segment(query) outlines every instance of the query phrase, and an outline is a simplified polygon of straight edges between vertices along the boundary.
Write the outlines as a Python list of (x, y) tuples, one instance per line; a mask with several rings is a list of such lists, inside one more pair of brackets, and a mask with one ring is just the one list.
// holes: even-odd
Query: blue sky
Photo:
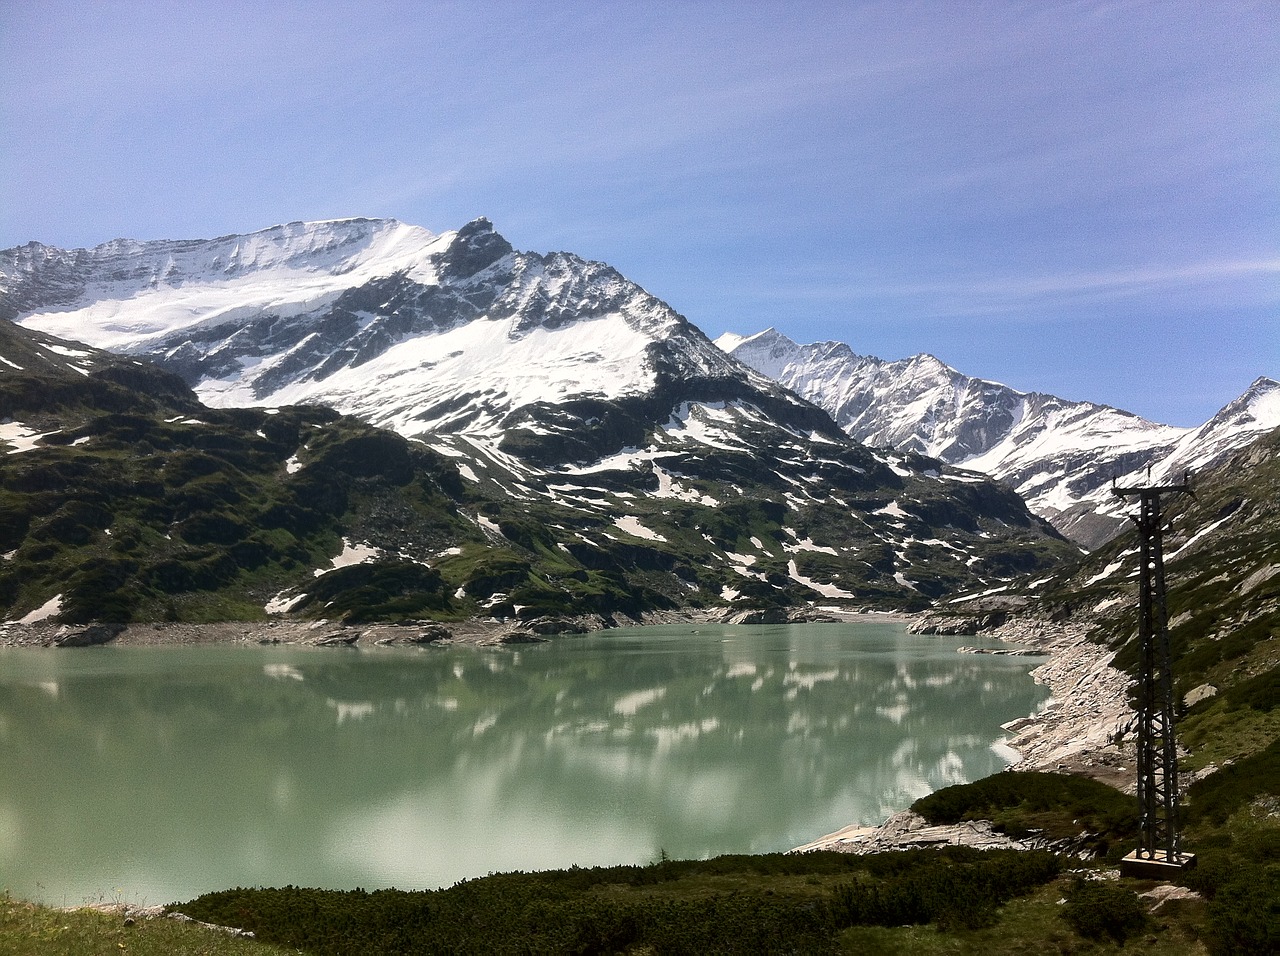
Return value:
[(801, 342), (835, 339), (888, 360), (928, 351), (964, 372), (1032, 390), (1113, 404), (1169, 424), (1198, 425), (1262, 374), (1280, 379), (1280, 3), (1261, 2), (749, 2), (213, 2), (0, 2), (0, 249), (31, 241), (76, 248), (112, 238), (206, 238), (301, 219), (386, 215), (442, 232), (483, 214), (520, 250), (565, 250), (610, 263), (713, 335), (775, 327)]

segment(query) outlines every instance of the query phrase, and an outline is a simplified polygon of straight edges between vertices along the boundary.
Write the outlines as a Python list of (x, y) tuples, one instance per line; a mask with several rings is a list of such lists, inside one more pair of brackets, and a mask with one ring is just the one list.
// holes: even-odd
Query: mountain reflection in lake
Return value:
[(122, 648), (0, 651), (0, 880), (15, 896), (70, 904), (101, 897), (163, 903), (238, 885), (431, 888), (496, 871), (652, 861), (663, 851), (675, 858), (788, 849), (849, 823), (877, 821), (931, 790), (1001, 770), (1000, 724), (1035, 710), (1047, 693), (1027, 676), (1038, 659), (955, 654), (960, 639), (912, 637), (890, 623), (761, 627), (706, 626), (626, 629), (513, 649)]

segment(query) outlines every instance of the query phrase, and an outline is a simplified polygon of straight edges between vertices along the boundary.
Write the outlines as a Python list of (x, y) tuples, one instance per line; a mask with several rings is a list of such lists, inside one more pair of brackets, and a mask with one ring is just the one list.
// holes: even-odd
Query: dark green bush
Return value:
[(1150, 918), (1135, 892), (1117, 883), (1103, 880), (1091, 880), (1076, 878), (1068, 892), (1060, 914), (1080, 936), (1097, 941), (1107, 936), (1121, 946), (1129, 938), (1142, 932), (1150, 923)]
[(877, 881), (848, 884), (837, 889), (832, 899), (832, 913), (839, 926), (871, 925), (894, 926), (934, 922), (944, 929), (983, 927), (996, 921), (996, 906), (1056, 877), (1062, 868), (1059, 857), (1045, 852), (982, 851), (952, 846), (941, 851), (924, 850), (883, 854), (865, 858)]
[(1209, 932), (1205, 941), (1211, 953), (1217, 956), (1267, 956), (1280, 952), (1280, 866), (1243, 865), (1233, 867), (1229, 877), (1215, 889), (1208, 907)]
[(1094, 835), (1085, 844), (1099, 855), (1105, 855), (1112, 845), (1132, 840), (1137, 833), (1138, 811), (1135, 799), (1103, 783), (1080, 776), (1038, 772), (1007, 771), (971, 783), (944, 788), (916, 801), (910, 808), (933, 824), (952, 824), (967, 820), (991, 819), (998, 830), (1018, 837), (1040, 830), (1053, 839), (1069, 839), (1085, 831)]
[(1275, 667), (1269, 670), (1237, 684), (1226, 691), (1223, 695), (1230, 710), (1247, 707), (1263, 712), (1268, 712), (1280, 704), (1280, 667)]
[(416, 563), (396, 560), (366, 563), (336, 569), (323, 574), (308, 586), (308, 598), (297, 606), (302, 610), (312, 607), (323, 607), (325, 615), (338, 615), (349, 622), (358, 623), (370, 621), (419, 617), (428, 612), (447, 610), (451, 604), (439, 572), (434, 569)]
[[(839, 929), (853, 925), (937, 922), (940, 928), (979, 927), (995, 921), (997, 905), (1056, 876), (1060, 862), (1052, 854), (950, 849), (942, 851), (913, 851), (868, 858), (836, 853), (722, 857), (705, 861), (662, 861), (646, 867), (630, 866), (496, 875), (437, 891), (329, 891), (294, 888), (238, 890), (209, 894), (175, 908), (198, 919), (251, 930), (262, 940), (317, 953), (608, 953), (630, 951), (666, 953), (834, 953)], [(774, 890), (770, 877), (858, 877), (829, 896), (819, 891), (792, 893)], [(707, 879), (733, 878), (734, 890), (707, 892)], [(681, 894), (683, 879), (699, 889)]]

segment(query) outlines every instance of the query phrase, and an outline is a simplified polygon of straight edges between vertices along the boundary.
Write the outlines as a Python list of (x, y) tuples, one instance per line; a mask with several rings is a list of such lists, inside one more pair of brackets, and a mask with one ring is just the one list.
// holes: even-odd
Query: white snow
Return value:
[(632, 516), (624, 516), (615, 518), (614, 525), (623, 532), (639, 538), (661, 542), (668, 541), (664, 536), (645, 527), (640, 521), (638, 517)]
[[(1148, 463), (1152, 481), (1179, 480), (1185, 471), (1200, 469), (1280, 426), (1280, 384), (1263, 377), (1198, 429), (1162, 425), (1107, 406), (1018, 391), (998, 383), (967, 377), (927, 354), (891, 362), (855, 354), (846, 344), (831, 342), (800, 345), (771, 329), (752, 336), (724, 335), (716, 343), (736, 358), (827, 410), (851, 436), (871, 446), (911, 449), (997, 479), (1017, 479), (1016, 489), (1033, 511), (1051, 520), (1075, 521), (1092, 512), (1118, 520), (1126, 508), (1096, 476), (1115, 476), (1123, 486), (1145, 480)], [(912, 472), (890, 455), (883, 461), (903, 478)], [(978, 480), (974, 475), (947, 473), (944, 479), (966, 482)], [(1121, 462), (1141, 462), (1127, 473), (1121, 473)]]
[(90, 282), (80, 301), (69, 308), (24, 316), (19, 324), (114, 351), (133, 352), (174, 332), (230, 323), (265, 308), (285, 318), (328, 306), (347, 288), (401, 271), (427, 282), (436, 278), (426, 257), (446, 247), (453, 234), (436, 237), (421, 228), (387, 220), (370, 222), (295, 223), (225, 240), (191, 243), (108, 243), (89, 251), (89, 260), (101, 264), (100, 274), (108, 275), (112, 264), (128, 257), (135, 270), (149, 267), (150, 275), (117, 280), (101, 278)]
[(559, 402), (582, 397), (611, 398), (648, 391), (655, 378), (645, 353), (652, 337), (633, 327), (620, 315), (607, 315), (556, 329), (541, 327), (516, 335), (517, 318), (479, 319), (444, 331), (408, 338), (357, 367), (342, 368), (327, 377), (298, 379), (259, 399), (253, 392), (260, 370), (225, 381), (205, 381), (196, 388), (203, 399), (213, 406), (323, 402), (408, 436), (426, 431), (420, 412), (425, 408), (441, 405), (464, 394), (475, 397), (462, 408), (432, 420), (431, 427), (437, 430), (465, 417), (469, 434), (497, 436), (509, 410), (538, 402)]
[[(281, 592), (271, 599), (264, 606), (264, 611), (269, 614), (281, 614), (290, 610), (308, 596), (304, 593), (289, 597), (285, 597), (285, 592)], [(318, 577), (324, 571), (315, 571)]]
[(881, 514), (900, 518), (911, 517), (907, 512), (902, 509), (897, 500), (893, 500), (887, 505), (873, 512), (875, 514)]
[(1232, 514), (1211, 523), (1197, 530), (1184, 544), (1171, 554), (1168, 555), (1166, 560), (1172, 561), (1186, 551), (1197, 541), (1204, 536), (1209, 534), (1228, 521), (1242, 509), (1237, 508)]
[(818, 582), (799, 573), (796, 559), (791, 559), (788, 564), (788, 572), (790, 577), (797, 582), (811, 589), (825, 597), (836, 598), (855, 599), (856, 595), (835, 585)]
[[(797, 539), (793, 544), (784, 545), (785, 550), (792, 553), (803, 551), (822, 553), (837, 556), (839, 552), (835, 548), (827, 546), (820, 546), (813, 542), (811, 538), (806, 538), (802, 540)], [(794, 538), (795, 533), (790, 532)]]
[[(1124, 566), (1124, 554), (1118, 559), (1110, 563), (1103, 568), (1103, 570), (1092, 576), (1084, 582), (1083, 586), (1088, 586), (1103, 580), (1109, 577)], [(1126, 554), (1131, 554), (1134, 552), (1128, 552)]]
[(18, 620), (18, 624), (31, 624), (43, 621), (60, 613), (63, 595), (58, 594), (24, 616)]
[(73, 349), (65, 346), (53, 344), (41, 346), (47, 350), (66, 357), (80, 358), (89, 357), (92, 353), (88, 351)]
[(12, 446), (6, 452), (11, 455), (26, 452), (37, 448), (40, 440), (49, 435), (57, 434), (57, 430), (46, 432), (41, 432), (24, 424), (17, 422), (5, 422), (0, 425), (0, 440)]
[(313, 573), (317, 577), (336, 569), (374, 561), (382, 554), (378, 549), (366, 544), (353, 543), (349, 539), (343, 538), (343, 551), (332, 559), (330, 568), (316, 569)]

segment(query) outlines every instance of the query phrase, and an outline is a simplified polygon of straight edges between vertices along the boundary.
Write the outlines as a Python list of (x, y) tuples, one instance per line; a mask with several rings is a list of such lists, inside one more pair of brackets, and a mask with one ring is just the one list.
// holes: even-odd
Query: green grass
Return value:
[(5, 892), (0, 894), (0, 952), (6, 956), (85, 956), (89, 954), (133, 954), (137, 956), (269, 956), (297, 952), (198, 925), (166, 918), (137, 918), (129, 925), (123, 916), (89, 909), (66, 911), (14, 900)]

